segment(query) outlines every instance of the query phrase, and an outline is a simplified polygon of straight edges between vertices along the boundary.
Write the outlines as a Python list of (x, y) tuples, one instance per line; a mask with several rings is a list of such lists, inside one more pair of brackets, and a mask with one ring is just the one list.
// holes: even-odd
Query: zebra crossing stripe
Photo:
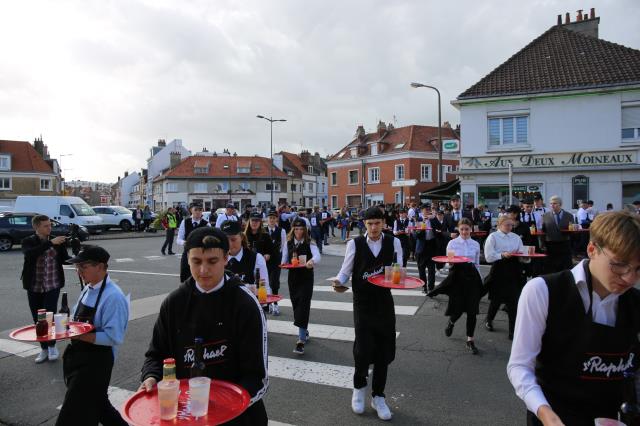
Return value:
[(134, 262), (134, 259), (132, 258), (118, 258), (114, 260), (116, 261), (114, 262), (121, 263)]
[[(424, 297), (424, 292), (415, 290), (410, 290), (392, 289), (391, 291), (392, 295), (397, 296), (403, 296)], [(331, 286), (321, 286), (317, 285), (319, 286), (314, 286), (314, 292), (335, 292)], [(350, 288), (343, 293), (351, 293), (352, 290)]]
[[(308, 328), (311, 339), (322, 339), (352, 342), (355, 340), (355, 329), (351, 327), (347, 327), (319, 324), (315, 324), (309, 323)], [(298, 336), (298, 328), (293, 325), (290, 321), (275, 320), (270, 318), (267, 322), (268, 332), (271, 333)], [(396, 339), (400, 333), (396, 331)]]
[(353, 389), (353, 378), (354, 368), (350, 366), (345, 366), (293, 359), (269, 356), (269, 376), (278, 378), (285, 379), (349, 389)]
[[(353, 310), (353, 302), (341, 302), (327, 301), (311, 300), (311, 309), (318, 309), (339, 311), (352, 312)], [(411, 306), (395, 305), (395, 315), (414, 315), (417, 311), (419, 307), (417, 306)], [(292, 307), (291, 300), (289, 299), (284, 299), (278, 302), (279, 306), (284, 307)]]

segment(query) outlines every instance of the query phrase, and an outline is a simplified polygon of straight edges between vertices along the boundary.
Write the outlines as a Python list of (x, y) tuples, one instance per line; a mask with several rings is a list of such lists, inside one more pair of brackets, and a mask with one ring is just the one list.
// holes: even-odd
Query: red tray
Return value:
[(306, 263), (302, 263), (296, 266), (295, 266), (291, 264), (283, 264), (279, 265), (280, 268), (285, 269), (291, 269), (302, 268), (306, 268)]
[(393, 289), (412, 289), (422, 287), (424, 286), (424, 282), (416, 277), (406, 276), (404, 284), (395, 284), (391, 282), (384, 280), (384, 275), (381, 274), (368, 277), (368, 281), (376, 286)]
[(448, 256), (436, 256), (431, 258), (433, 261), (439, 263), (468, 263), (473, 261), (470, 258), (462, 256), (455, 256), (451, 259), (450, 260)]
[(547, 235), (543, 232), (541, 231), (537, 231), (533, 233), (530, 234), (533, 236), (543, 236)]
[(211, 383), (210, 398), (208, 415), (203, 417), (195, 418), (190, 415), (188, 405), (188, 379), (180, 379), (180, 394), (178, 404), (178, 416), (173, 420), (161, 420), (159, 402), (157, 396), (157, 387), (150, 392), (142, 390), (137, 392), (126, 401), (122, 411), (124, 419), (132, 425), (138, 426), (159, 425), (192, 425), (203, 426), (216, 425), (230, 421), (244, 412), (250, 403), (250, 396), (246, 390), (235, 384), (228, 382), (214, 379)]
[(472, 231), (471, 234), (471, 236), (475, 236), (479, 237), (488, 235), (488, 232), (486, 231)]
[(516, 257), (523, 257), (536, 258), (540, 258), (547, 257), (547, 255), (543, 253), (526, 254), (520, 253), (512, 253), (511, 256)]
[(587, 233), (591, 231), (588, 229), (571, 230), (567, 229), (564, 229), (560, 231), (564, 233)]
[(36, 336), (35, 325), (26, 326), (15, 330), (10, 333), (10, 337), (15, 340), (30, 342), (40, 342), (56, 340), (63, 340), (88, 333), (94, 329), (93, 325), (88, 323), (71, 321), (69, 324), (69, 329), (67, 332), (58, 334), (52, 332), (56, 329), (53, 327), (50, 328), (51, 333), (45, 337), (40, 337)]
[(267, 300), (264, 304), (263, 302), (262, 305), (267, 305), (273, 303), (278, 302), (284, 298), (280, 295), (267, 295)]

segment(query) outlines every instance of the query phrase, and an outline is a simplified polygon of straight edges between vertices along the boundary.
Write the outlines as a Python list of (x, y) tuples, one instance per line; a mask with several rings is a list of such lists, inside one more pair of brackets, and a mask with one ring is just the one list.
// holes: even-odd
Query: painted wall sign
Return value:
[(478, 170), (507, 169), (509, 164), (516, 168), (542, 168), (586, 166), (597, 166), (626, 165), (637, 164), (637, 151), (614, 151), (612, 152), (590, 152), (546, 154), (505, 155), (482, 157), (462, 157), (461, 162), (461, 171), (468, 170)]

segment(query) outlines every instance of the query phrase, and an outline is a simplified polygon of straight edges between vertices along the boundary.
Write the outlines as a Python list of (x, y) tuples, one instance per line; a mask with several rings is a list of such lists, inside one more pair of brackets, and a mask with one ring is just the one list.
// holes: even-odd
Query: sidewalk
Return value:
[(340, 230), (336, 228), (335, 231), (336, 237), (329, 236), (329, 245), (324, 245), (322, 251), (323, 249), (323, 255), (328, 255), (335, 256), (344, 257), (346, 250), (346, 243), (354, 237), (360, 236), (359, 230), (355, 230), (350, 233), (350, 237), (345, 241), (343, 242), (340, 237)]
[(160, 237), (165, 237), (165, 230), (160, 230), (154, 233), (148, 232), (138, 232), (108, 231), (97, 234), (90, 235), (88, 241), (119, 239), (149, 238)]

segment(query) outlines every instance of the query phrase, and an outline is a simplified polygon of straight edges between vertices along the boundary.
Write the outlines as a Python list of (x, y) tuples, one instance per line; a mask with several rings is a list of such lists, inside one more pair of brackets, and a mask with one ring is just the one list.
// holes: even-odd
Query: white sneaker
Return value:
[(42, 349), (40, 353), (35, 359), (35, 363), (38, 364), (45, 362), (48, 358), (48, 350), (46, 350)]
[(54, 361), (58, 359), (59, 357), (59, 353), (58, 349), (54, 346), (50, 346), (52, 347), (48, 347), (48, 357), (49, 361)]
[(280, 311), (278, 305), (273, 304), (272, 306), (271, 304), (272, 310), (272, 315), (274, 316), (278, 316), (280, 315)]
[(366, 387), (358, 389), (353, 389), (352, 402), (352, 409), (354, 413), (359, 414), (363, 414), (365, 407), (365, 401)]
[(392, 418), (392, 414), (385, 401), (385, 398), (380, 396), (374, 396), (371, 401), (371, 407), (377, 412), (378, 416), (381, 420), (389, 420)]

